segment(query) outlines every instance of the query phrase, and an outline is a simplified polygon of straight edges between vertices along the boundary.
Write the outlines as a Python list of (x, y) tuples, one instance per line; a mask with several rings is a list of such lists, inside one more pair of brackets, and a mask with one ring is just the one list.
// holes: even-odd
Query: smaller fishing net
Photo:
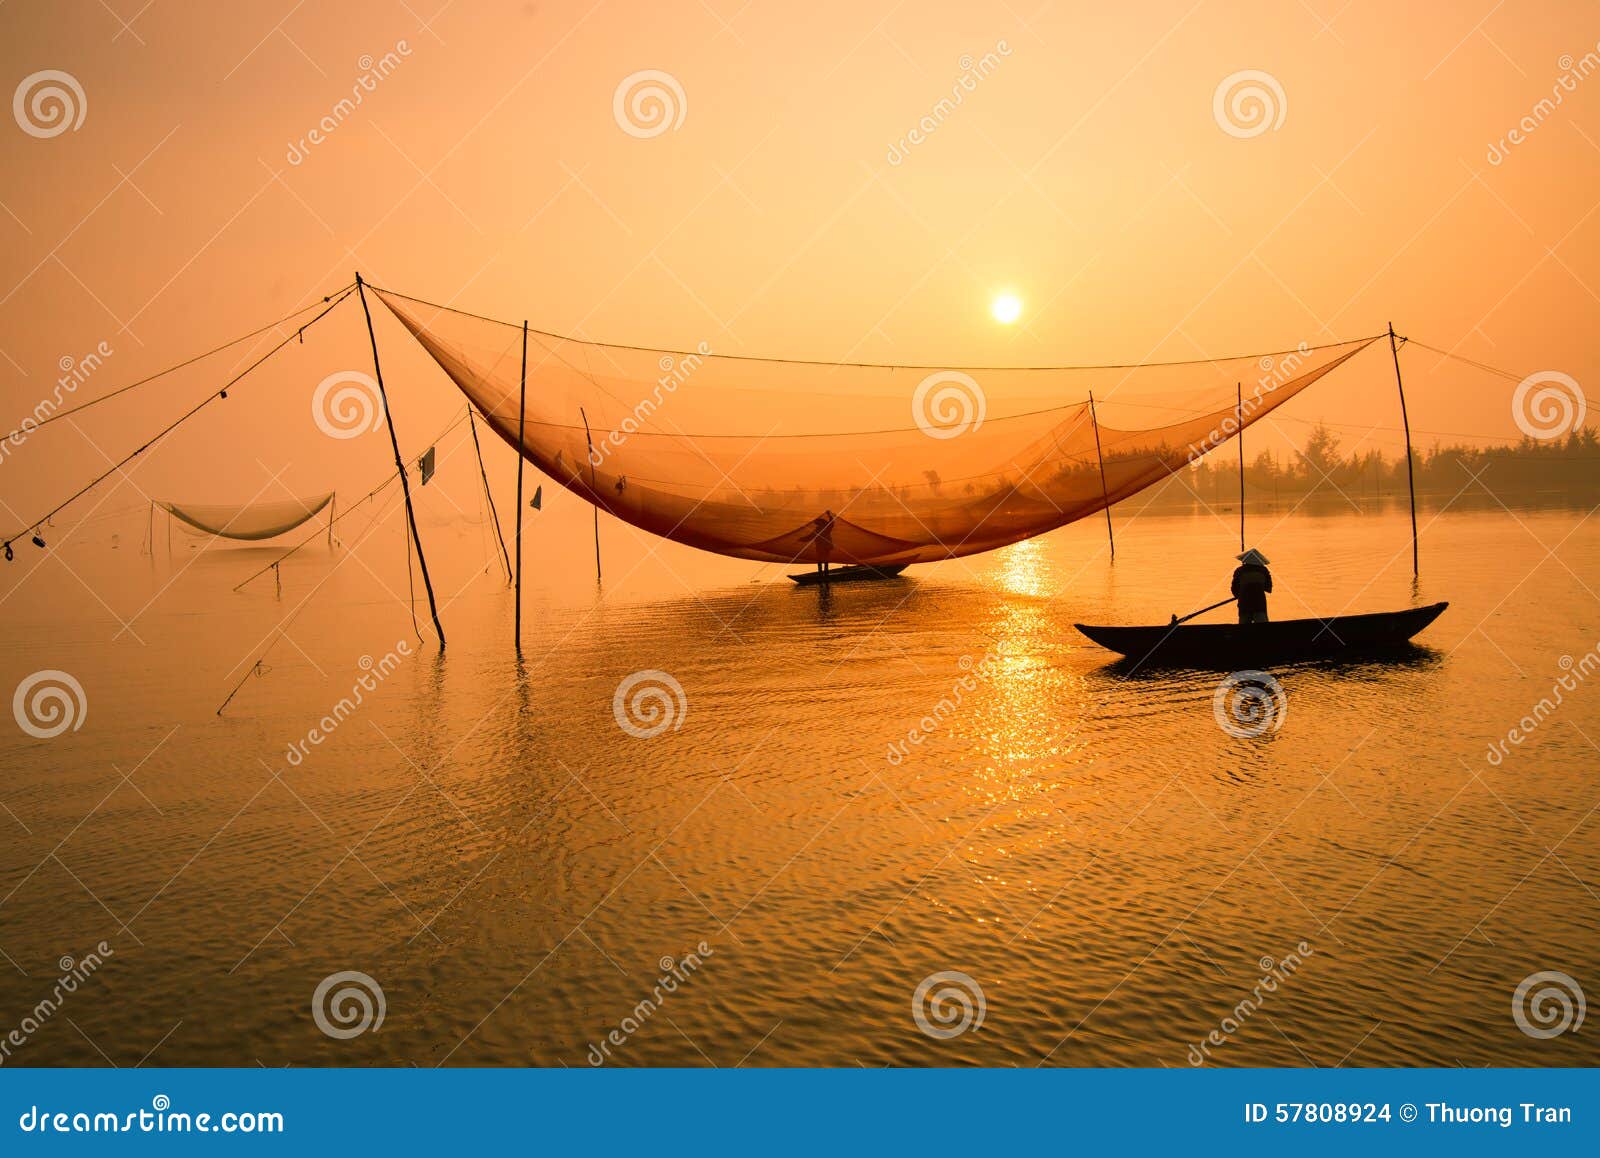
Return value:
[(322, 495), (284, 501), (233, 506), (178, 503), (157, 499), (157, 505), (184, 524), (206, 534), (231, 540), (254, 541), (269, 539), (294, 530), (322, 511), (334, 499), (334, 493), (330, 492)]

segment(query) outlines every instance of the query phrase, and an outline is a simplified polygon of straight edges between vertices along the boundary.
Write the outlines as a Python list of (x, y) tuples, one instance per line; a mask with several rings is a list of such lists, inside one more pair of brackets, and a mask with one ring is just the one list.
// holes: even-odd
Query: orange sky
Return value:
[[(380, 285), (548, 329), (634, 343), (806, 358), (976, 365), (1122, 362), (1275, 349), (1376, 333), (1392, 318), (1401, 332), (1520, 373), (1551, 369), (1600, 383), (1593, 336), (1600, 285), (1600, 72), (1577, 81), (1497, 165), (1486, 156), (1600, 41), (1593, 5), (1372, 2), (1096, 5), (1013, 3), (454, 3), (381, 0), (329, 5), (13, 0), (0, 9), (0, 52), (8, 92), (42, 69), (69, 72), (84, 92), (83, 124), (54, 136), (31, 136), (14, 116), (0, 132), (0, 350), (8, 428), (53, 389), (59, 363), (105, 343), (113, 352), (75, 402), (250, 329), (347, 282), (356, 267)], [(345, 305), (258, 383), (140, 465), (141, 486), (195, 489), (194, 463), (216, 471), (216, 490), (246, 498), (281, 469), (285, 489), (301, 494), (381, 477), (388, 447), (375, 439), (331, 448), (309, 422), (308, 395), (325, 373), (368, 364), (359, 311)], [(196, 374), (108, 406), (77, 428), (42, 432), (0, 464), (0, 498), (20, 522), (153, 432), (212, 385)], [(1415, 348), (1404, 353), (1418, 428), (1511, 434), (1508, 382), (1447, 368)], [(462, 404), (448, 382), (381, 316), (403, 440), (422, 440)], [(621, 79), (646, 68), (669, 72), (684, 92), (681, 125), (651, 137), (623, 132), (612, 106)], [(1268, 72), (1282, 92), (1282, 123), (1255, 136), (1226, 133), (1213, 112), (1218, 83), (1243, 69)], [(1330, 413), (1394, 406), (1387, 357), (1373, 350), (1318, 392)], [(359, 83), (364, 60), (393, 52), (397, 66), (295, 164), (288, 152)], [(934, 109), (986, 52), (994, 63), (946, 117)], [(1026, 301), (1021, 325), (997, 327), (987, 305), (1004, 288)], [(889, 151), (927, 115), (936, 127), (892, 164)]]

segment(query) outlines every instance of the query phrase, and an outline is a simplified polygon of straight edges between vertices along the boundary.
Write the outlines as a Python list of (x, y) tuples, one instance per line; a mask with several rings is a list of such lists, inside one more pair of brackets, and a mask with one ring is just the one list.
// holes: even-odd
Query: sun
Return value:
[(991, 312), (996, 321), (1008, 325), (1016, 322), (1021, 315), (1023, 304), (1020, 298), (1012, 294), (1007, 293), (996, 296), (991, 307)]

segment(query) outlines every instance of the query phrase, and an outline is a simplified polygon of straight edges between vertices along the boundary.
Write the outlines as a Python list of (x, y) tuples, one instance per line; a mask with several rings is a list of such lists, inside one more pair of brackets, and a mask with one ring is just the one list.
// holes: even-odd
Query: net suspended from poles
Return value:
[(711, 552), (766, 562), (889, 564), (928, 562), (993, 550), (1089, 516), (1170, 476), (1280, 406), (1370, 344), (1375, 338), (1223, 360), (1116, 367), (965, 369), (781, 361), (610, 345), (529, 331), (525, 418), (518, 418), (523, 328), (384, 291), (375, 291), (502, 438), (547, 475), (595, 506), (647, 532)]
[(157, 499), (157, 505), (184, 524), (204, 533), (231, 540), (256, 541), (273, 538), (291, 531), (305, 523), (324, 509), (334, 499), (334, 492), (292, 500), (235, 506), (188, 504)]

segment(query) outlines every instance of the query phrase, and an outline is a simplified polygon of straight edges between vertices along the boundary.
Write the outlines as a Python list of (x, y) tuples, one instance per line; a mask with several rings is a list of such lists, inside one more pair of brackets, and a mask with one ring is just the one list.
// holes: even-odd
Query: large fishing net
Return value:
[(904, 564), (951, 558), (998, 548), (1089, 516), (1180, 471), (1363, 350), (1374, 338), (1231, 359), (1123, 367), (964, 369), (783, 361), (606, 345), (532, 331), (527, 334), (525, 412), (521, 400), (524, 328), (381, 291), (380, 297), (502, 437), (545, 474), (608, 513), (650, 533), (724, 555), (781, 563)]

